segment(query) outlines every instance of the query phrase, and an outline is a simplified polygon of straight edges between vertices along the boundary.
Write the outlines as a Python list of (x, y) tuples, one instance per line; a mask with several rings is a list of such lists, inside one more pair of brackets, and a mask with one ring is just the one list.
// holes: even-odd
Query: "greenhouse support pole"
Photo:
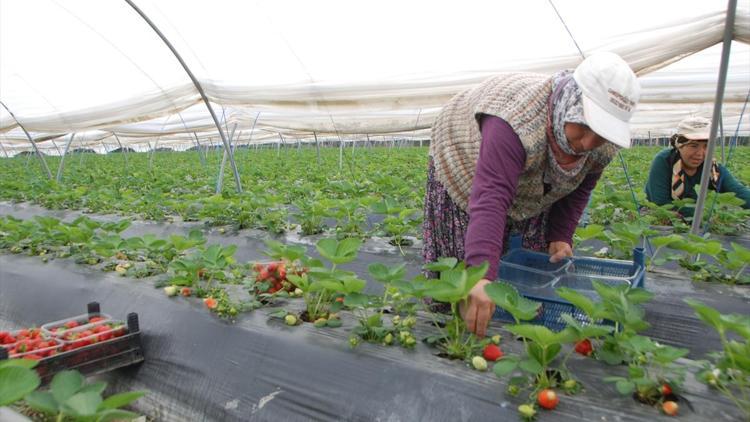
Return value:
[(105, 143), (104, 143), (102, 139), (100, 142), (102, 145), (105, 152), (105, 154), (109, 154), (109, 152), (108, 148), (107, 148)]
[(342, 169), (343, 163), (343, 141), (339, 136), (339, 153), (340, 151), (339, 158), (339, 173)]
[(206, 160), (205, 153), (202, 148), (196, 133), (192, 132), (193, 134), (197, 150), (201, 164), (204, 168), (206, 165)]
[[(248, 141), (248, 156), (250, 153), (250, 147), (252, 144), (252, 137), (254, 132), (254, 128), (255, 128), (261, 112), (258, 112), (254, 121), (253, 125), (251, 129), (250, 134)], [(257, 151), (257, 143), (255, 146), (255, 150)]]
[(52, 180), (52, 175), (50, 170), (45, 160), (31, 136), (22, 124), (18, 120), (16, 117), (2, 101), (0, 101), (0, 106), (1, 104), (21, 128), (27, 137), (40, 161), (43, 171), (47, 173), (48, 179)]
[(49, 140), (51, 141), (57, 152), (61, 157), (62, 153), (54, 140), (54, 139)]
[(173, 46), (151, 20), (136, 6), (132, 0), (125, 0), (146, 22), (157, 34), (172, 52), (190, 78), (204, 102), (221, 137), (225, 150), (229, 150), (229, 159), (233, 170), (237, 193), (242, 193), (242, 188), (240, 178), (233, 155), (230, 150), (229, 143), (214, 111), (200, 83), (179, 54)]
[[(151, 150), (149, 161), (149, 170), (151, 170), (153, 166), (153, 161), (156, 150), (158, 146), (159, 138), (157, 137)], [(149, 146), (151, 147), (150, 144), (149, 142)]]
[(127, 174), (128, 160), (128, 153), (123, 146), (117, 135), (113, 132), (112, 134), (116, 140), (122, 154), (123, 154), (125, 163), (126, 170), (126, 174)]
[[(223, 181), (225, 165), (228, 154), (228, 152), (225, 148), (220, 166), (219, 173), (217, 178), (216, 189), (215, 193), (218, 194), (221, 192), (223, 185)], [(237, 127), (237, 123), (235, 123), (233, 127), (229, 136), (230, 150), (230, 154), (232, 149), (231, 145), (233, 137), (234, 139), (234, 134)]]
[(719, 122), (719, 134), (721, 141), (721, 162), (722, 164), (726, 164), (725, 148), (725, 140), (723, 128), (723, 117), (720, 117)]
[(280, 151), (281, 143), (283, 140), (282, 136), (279, 132), (278, 134), (280, 139), (281, 140), (277, 141), (277, 158), (280, 157)]
[(64, 167), (64, 163), (65, 157), (66, 157), (69, 150), (69, 148), (75, 136), (75, 133), (72, 133), (66, 144), (63, 152), (61, 158), (56, 177), (56, 182), (61, 183), (62, 174)]
[(314, 137), (315, 141), (317, 157), (318, 165), (320, 166), (321, 164), (320, 149), (318, 140), (316, 132), (313, 132)]
[(9, 156), (5, 147), (1, 141), (0, 144), (0, 150), (1, 148), (5, 156), (5, 158), (9, 158)]
[(733, 30), (735, 19), (737, 0), (729, 0), (724, 31), (722, 52), (715, 100), (713, 114), (708, 143), (708, 147), (704, 161), (700, 184), (701, 188), (697, 198), (691, 230), (692, 234), (698, 235), (702, 224), (702, 220), (712, 166), (710, 164), (713, 159), (716, 137), (721, 117), (721, 112), (728, 70), (729, 55), (733, 36)]

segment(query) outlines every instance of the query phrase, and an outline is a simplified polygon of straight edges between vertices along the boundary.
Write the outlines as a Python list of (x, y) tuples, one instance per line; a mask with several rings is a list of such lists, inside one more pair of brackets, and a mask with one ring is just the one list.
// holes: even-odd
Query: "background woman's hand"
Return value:
[(566, 257), (573, 257), (573, 251), (571, 245), (566, 242), (562, 241), (554, 241), (549, 244), (550, 263), (554, 263), (558, 262)]
[(459, 310), (468, 330), (480, 337), (484, 337), (489, 323), (495, 310), (495, 304), (484, 291), (484, 286), (492, 282), (487, 279), (482, 279), (472, 288), (466, 300), (459, 303)]

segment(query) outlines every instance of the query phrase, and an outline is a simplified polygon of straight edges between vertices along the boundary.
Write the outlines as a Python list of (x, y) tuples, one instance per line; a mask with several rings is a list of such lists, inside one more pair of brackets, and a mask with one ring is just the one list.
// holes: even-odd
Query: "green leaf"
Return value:
[(106, 389), (107, 383), (102, 381), (103, 382), (96, 382), (89, 384), (85, 385), (79, 392), (94, 392), (101, 395), (104, 391)]
[(505, 357), (496, 362), (493, 367), (493, 371), (497, 377), (502, 377), (514, 371), (518, 365), (518, 358)]
[(75, 371), (66, 370), (55, 375), (50, 384), (50, 390), (53, 396), (58, 403), (64, 403), (71, 397), (77, 393), (84, 386), (84, 377), (79, 372)]
[(337, 318), (333, 318), (335, 319), (328, 319), (326, 325), (327, 326), (331, 328), (337, 328), (342, 326), (342, 320)]
[(40, 384), (40, 379), (34, 370), (20, 366), (12, 366), (8, 365), (0, 368), (0, 406), (4, 406), (15, 402), (36, 389)]
[(31, 408), (46, 414), (55, 414), (59, 413), (59, 405), (50, 392), (44, 391), (35, 391), (25, 396), (24, 400)]
[(110, 409), (116, 409), (128, 405), (147, 393), (143, 391), (135, 391), (133, 392), (127, 392), (115, 394), (110, 396), (100, 403), (98, 407), (99, 410)]
[(627, 291), (626, 296), (629, 302), (633, 304), (639, 304), (647, 302), (653, 298), (654, 294), (642, 288), (633, 288)]
[(519, 325), (514, 325), (505, 327), (511, 332), (519, 336), (524, 337), (536, 343), (541, 347), (546, 347), (556, 342), (557, 335), (544, 326), (527, 324), (521, 324)]
[(521, 369), (534, 375), (541, 373), (545, 369), (540, 363), (533, 359), (527, 359), (520, 362), (519, 365)]
[(695, 312), (700, 319), (721, 333), (725, 330), (724, 324), (720, 313), (716, 310), (693, 299), (683, 299), (687, 304), (692, 307)]
[(426, 270), (436, 272), (441, 272), (449, 270), (454, 268), (458, 262), (458, 259), (451, 257), (441, 257), (435, 262), (425, 264), (423, 268)]
[(406, 263), (403, 263), (394, 267), (388, 267), (380, 263), (375, 263), (368, 266), (368, 271), (373, 278), (378, 281), (384, 283), (389, 283), (398, 280), (402, 280), (405, 275), (406, 271), (405, 269)]
[(575, 236), (576, 236), (582, 241), (598, 237), (603, 233), (604, 227), (600, 225), (594, 224), (590, 224), (585, 227), (578, 227), (575, 232)]
[(16, 367), (20, 367), (24, 368), (29, 369), (36, 367), (39, 362), (37, 360), (27, 359), (8, 359), (4, 360), (0, 360), (0, 369), (11, 366)]
[(352, 261), (356, 258), (357, 252), (361, 245), (361, 240), (354, 238), (349, 238), (345, 239), (340, 242), (333, 238), (326, 238), (317, 242), (316, 247), (321, 256), (322, 256), (334, 264), (342, 264)]
[(554, 360), (554, 358), (558, 355), (561, 350), (562, 347), (560, 343), (556, 343), (558, 344), (552, 344), (548, 346), (547, 351), (545, 355), (547, 361), (542, 363), (545, 365)]
[(677, 348), (669, 346), (663, 346), (656, 349), (653, 353), (655, 361), (665, 365), (685, 356), (689, 353), (689, 350), (684, 348)]
[(684, 238), (680, 235), (676, 234), (672, 234), (667, 236), (652, 237), (650, 240), (653, 246), (658, 248), (661, 247), (668, 246), (677, 242), (684, 241)]
[(618, 380), (615, 384), (617, 390), (620, 394), (625, 395), (631, 394), (635, 389), (635, 384), (632, 382), (625, 380)]
[(83, 393), (76, 393), (63, 403), (63, 409), (68, 410), (76, 416), (90, 416), (96, 414), (98, 407), (102, 402), (102, 398), (100, 394), (93, 392), (85, 392)]
[(541, 304), (537, 302), (528, 299), (520, 295), (514, 286), (506, 282), (496, 282), (485, 285), (484, 289), (487, 294), (494, 303), (508, 312), (517, 320), (529, 320), (534, 319)]
[(119, 409), (108, 409), (97, 413), (96, 422), (103, 422), (126, 421), (130, 421), (140, 416), (132, 412)]
[(556, 288), (556, 293), (562, 298), (566, 300), (584, 312), (591, 320), (595, 319), (596, 307), (595, 303), (590, 299), (584, 295), (572, 289), (564, 287)]
[(370, 302), (370, 296), (363, 294), (357, 292), (348, 294), (344, 298), (344, 305), (351, 308), (358, 307), (367, 307)]

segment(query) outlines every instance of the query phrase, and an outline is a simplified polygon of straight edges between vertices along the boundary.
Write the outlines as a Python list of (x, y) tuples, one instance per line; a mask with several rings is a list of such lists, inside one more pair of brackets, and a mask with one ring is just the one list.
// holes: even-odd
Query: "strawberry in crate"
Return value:
[(97, 322), (65, 331), (62, 335), (62, 339), (65, 343), (62, 348), (62, 351), (66, 351), (73, 350), (93, 344), (102, 342), (125, 335), (127, 331), (125, 324), (120, 321), (107, 320)]

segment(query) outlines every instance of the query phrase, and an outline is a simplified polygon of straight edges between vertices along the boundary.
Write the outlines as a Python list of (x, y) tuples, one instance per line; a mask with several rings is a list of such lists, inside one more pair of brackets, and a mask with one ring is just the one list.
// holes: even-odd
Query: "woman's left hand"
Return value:
[(566, 257), (573, 257), (573, 251), (571, 245), (566, 242), (562, 241), (554, 241), (549, 244), (550, 263), (554, 263), (558, 262)]

